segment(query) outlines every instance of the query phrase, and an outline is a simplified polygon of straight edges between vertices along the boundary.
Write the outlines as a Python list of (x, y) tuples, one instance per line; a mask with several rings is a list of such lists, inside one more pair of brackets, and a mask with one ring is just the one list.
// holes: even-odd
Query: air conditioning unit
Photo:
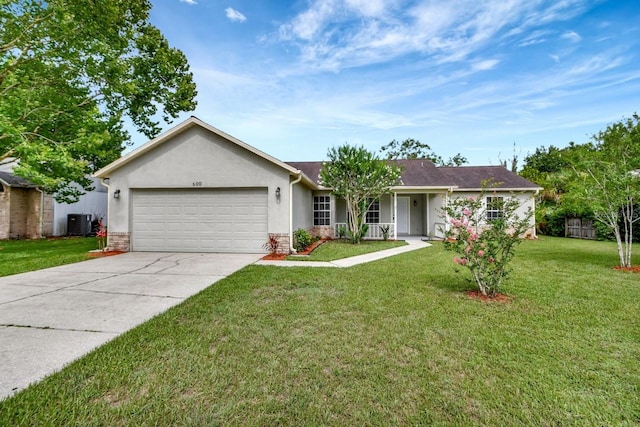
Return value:
[(91, 214), (69, 214), (67, 220), (67, 236), (88, 236), (91, 232)]

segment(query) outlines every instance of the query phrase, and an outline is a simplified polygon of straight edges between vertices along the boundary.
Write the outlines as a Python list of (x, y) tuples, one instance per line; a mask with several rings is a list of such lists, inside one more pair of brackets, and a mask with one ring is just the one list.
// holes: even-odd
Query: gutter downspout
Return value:
[(36, 187), (35, 189), (39, 192), (40, 192), (40, 204), (39, 215), (38, 234), (38, 238), (43, 238), (43, 221), (44, 199), (44, 193), (40, 188)]
[(108, 221), (110, 217), (111, 198), (109, 196), (111, 195), (110, 190), (110, 185), (105, 182), (105, 180), (109, 180), (109, 178), (100, 178), (100, 180), (101, 184), (107, 188), (107, 225), (106, 223), (107, 228), (107, 232), (105, 249), (109, 247)]
[(290, 252), (294, 252), (293, 231), (293, 186), (298, 183), (302, 180), (302, 174), (301, 170), (297, 170), (297, 179), (290, 182), (289, 201), (289, 248)]

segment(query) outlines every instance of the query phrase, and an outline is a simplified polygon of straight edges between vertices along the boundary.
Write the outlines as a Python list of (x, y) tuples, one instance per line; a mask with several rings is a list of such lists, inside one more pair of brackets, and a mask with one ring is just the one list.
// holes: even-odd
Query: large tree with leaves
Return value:
[(373, 201), (389, 191), (391, 187), (397, 183), (401, 173), (399, 168), (389, 164), (364, 148), (345, 145), (335, 148), (331, 148), (328, 152), (328, 161), (323, 164), (320, 175), (322, 185), (332, 189), (333, 194), (344, 199), (347, 205), (348, 217), (348, 232), (353, 243), (359, 243), (366, 231), (365, 216)]
[(421, 142), (412, 138), (409, 138), (401, 142), (394, 139), (389, 143), (382, 146), (380, 150), (382, 155), (389, 159), (424, 159), (429, 160), (435, 164), (441, 166), (460, 166), (469, 162), (466, 158), (459, 153), (445, 161), (443, 158), (432, 151), (429, 145)]
[(594, 213), (595, 218), (611, 230), (616, 238), (621, 267), (631, 267), (633, 228), (640, 219), (640, 211), (637, 206), (640, 200), (640, 115), (634, 114), (631, 118), (625, 119), (610, 125), (604, 130), (594, 136), (596, 151), (574, 167), (580, 180), (576, 184), (576, 197), (582, 197), (589, 202)]
[(182, 52), (170, 46), (159, 30), (149, 23), (150, 2), (143, 0), (88, 1), (84, 0), (0, 0), (0, 164), (11, 159), (20, 160), (15, 173), (41, 186), (62, 201), (73, 201), (92, 184), (85, 176), (119, 157), (130, 137), (124, 129), (124, 120), (128, 119), (138, 131), (152, 139), (160, 130), (160, 118), (169, 124), (180, 112), (194, 110), (196, 90), (186, 58)]

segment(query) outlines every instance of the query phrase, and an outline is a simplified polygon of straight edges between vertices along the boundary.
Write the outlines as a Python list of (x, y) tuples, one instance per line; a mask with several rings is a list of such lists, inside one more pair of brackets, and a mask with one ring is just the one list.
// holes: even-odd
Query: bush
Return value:
[(305, 230), (300, 228), (294, 231), (294, 247), (297, 252), (302, 252), (311, 245), (314, 241), (313, 237)]
[(277, 234), (269, 233), (267, 242), (263, 244), (263, 248), (269, 252), (271, 254), (276, 254), (278, 250), (279, 246), (279, 237)]

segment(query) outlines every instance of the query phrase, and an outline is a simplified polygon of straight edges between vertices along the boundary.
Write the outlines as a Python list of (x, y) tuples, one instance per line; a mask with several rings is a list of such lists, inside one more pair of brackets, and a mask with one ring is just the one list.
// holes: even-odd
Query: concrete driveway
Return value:
[(124, 253), (120, 255), (95, 259), (79, 263), (0, 278), (0, 400), (7, 397), (54, 372), (100, 345), (174, 306), (230, 274), (259, 259), (260, 255), (252, 254)]

